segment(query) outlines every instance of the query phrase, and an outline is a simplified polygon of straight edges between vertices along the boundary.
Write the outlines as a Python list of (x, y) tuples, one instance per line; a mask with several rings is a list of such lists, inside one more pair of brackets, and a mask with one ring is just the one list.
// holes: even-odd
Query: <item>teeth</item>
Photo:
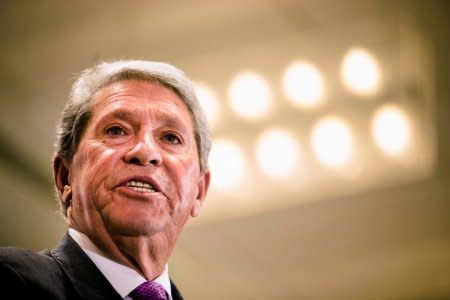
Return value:
[(141, 192), (151, 192), (155, 191), (151, 185), (145, 182), (137, 181), (132, 180), (127, 183), (127, 186), (133, 189), (134, 190)]

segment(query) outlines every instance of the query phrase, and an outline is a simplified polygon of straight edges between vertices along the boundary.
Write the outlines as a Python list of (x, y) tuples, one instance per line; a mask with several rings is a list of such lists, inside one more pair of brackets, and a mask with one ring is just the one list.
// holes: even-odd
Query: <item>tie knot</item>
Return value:
[(134, 300), (168, 300), (167, 294), (163, 286), (160, 284), (156, 282), (150, 282), (148, 281), (143, 283), (137, 287), (129, 294), (133, 299)]

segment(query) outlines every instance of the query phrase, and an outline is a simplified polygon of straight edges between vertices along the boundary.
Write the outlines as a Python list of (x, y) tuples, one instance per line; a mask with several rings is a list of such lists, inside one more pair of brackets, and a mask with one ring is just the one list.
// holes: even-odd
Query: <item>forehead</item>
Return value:
[(94, 94), (93, 111), (93, 119), (111, 114), (116, 115), (139, 115), (150, 111), (155, 116), (167, 119), (181, 119), (192, 127), (192, 122), (190, 113), (186, 105), (174, 91), (164, 86), (157, 82), (153, 82), (134, 80), (126, 80), (113, 83), (101, 89)]

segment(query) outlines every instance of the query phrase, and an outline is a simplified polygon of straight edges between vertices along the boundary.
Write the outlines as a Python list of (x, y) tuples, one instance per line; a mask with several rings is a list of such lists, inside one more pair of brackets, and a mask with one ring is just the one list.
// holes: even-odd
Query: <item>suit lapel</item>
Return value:
[(102, 300), (111, 299), (122, 299), (105, 277), (90, 259), (69, 235), (70, 234), (66, 233), (56, 248), (51, 253), (52, 256), (70, 279), (75, 289), (82, 299)]
[(171, 285), (171, 293), (173, 300), (183, 300), (183, 298), (181, 294), (178, 289), (172, 281), (172, 280), (170, 281)]
[[(116, 299), (122, 299), (109, 282), (90, 259), (69, 235), (67, 232), (63, 237), (58, 245), (50, 254), (56, 261), (67, 276), (68, 276), (81, 299), (97, 300)], [(173, 300), (184, 300), (180, 292), (173, 282), (171, 280), (171, 292)]]

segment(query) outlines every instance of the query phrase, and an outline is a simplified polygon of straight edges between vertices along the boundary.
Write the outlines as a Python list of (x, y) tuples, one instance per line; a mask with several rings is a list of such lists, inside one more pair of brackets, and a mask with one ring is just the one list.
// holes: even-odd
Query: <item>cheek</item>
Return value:
[(76, 168), (78, 172), (74, 172), (74, 178), (81, 180), (79, 189), (89, 189), (86, 191), (90, 197), (93, 192), (91, 189), (95, 190), (102, 186), (106, 182), (109, 174), (115, 174), (108, 169), (114, 165), (113, 163), (115, 151), (110, 149), (106, 149), (100, 145), (92, 145), (83, 149), (74, 157), (74, 162), (78, 167)]
[(114, 149), (110, 148), (98, 143), (93, 143), (93, 145), (86, 147), (81, 156), (82, 160), (85, 164), (93, 166), (99, 164), (103, 163), (108, 160), (112, 159), (114, 155), (116, 152)]
[(174, 166), (172, 169), (172, 173), (171, 176), (176, 184), (176, 187), (180, 203), (177, 204), (182, 207), (191, 206), (196, 197), (198, 188), (197, 183), (199, 175), (199, 171), (198, 164), (195, 159), (190, 158), (185, 159), (179, 159), (172, 162)]

